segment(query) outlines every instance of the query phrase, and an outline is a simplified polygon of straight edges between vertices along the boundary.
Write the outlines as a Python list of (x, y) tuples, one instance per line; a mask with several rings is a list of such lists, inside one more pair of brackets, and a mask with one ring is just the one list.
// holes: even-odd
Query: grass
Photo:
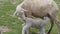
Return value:
[[(21, 26), (22, 24), (21, 20), (17, 19), (17, 17), (13, 17), (9, 15), (12, 15), (15, 10), (15, 9), (17, 5), (16, 3), (16, 5), (12, 5), (8, 0), (6, 0), (5, 4), (1, 4), (0, 7), (0, 26), (6, 26), (13, 30), (13, 31), (8, 32), (4, 32), (4, 34), (21, 34), (22, 28)], [(55, 25), (51, 33), (52, 34), (57, 34), (57, 29), (56, 25)], [(50, 26), (50, 24), (48, 24), (44, 27), (46, 28), (46, 32), (47, 32)], [(60, 10), (59, 10), (57, 14), (59, 18), (60, 21)], [(39, 31), (37, 29), (33, 29), (33, 31), (35, 31), (31, 34), (36, 34), (34, 32)], [(56, 2), (60, 2), (60, 0), (56, 0)], [(59, 8), (60, 9), (60, 5)]]

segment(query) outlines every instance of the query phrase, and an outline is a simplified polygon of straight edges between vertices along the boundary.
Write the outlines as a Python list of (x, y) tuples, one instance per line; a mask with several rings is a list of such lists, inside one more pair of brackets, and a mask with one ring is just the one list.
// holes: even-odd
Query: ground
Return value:
[[(21, 0), (19, 3), (15, 4), (11, 4), (10, 1), (6, 0), (1, 0), (3, 1), (0, 0), (0, 26), (6, 26), (13, 31), (8, 32), (4, 32), (4, 34), (21, 34), (22, 30), (22, 21), (17, 18), (18, 17), (14, 17), (10, 16), (14, 13), (16, 7), (20, 2), (21, 4)], [(52, 34), (57, 34), (57, 28), (55, 24), (54, 27), (51, 33)], [(50, 27), (50, 24), (48, 24), (44, 27), (46, 28), (46, 32), (47, 32), (49, 27)], [(32, 34), (36, 34), (34, 33), (38, 31), (37, 29), (33, 29), (33, 30)], [(57, 14), (59, 18), (60, 21), (60, 10), (57, 12)], [(55, 0), (58, 4), (60, 1), (60, 0)], [(60, 9), (60, 5), (57, 6), (59, 6), (59, 10)]]

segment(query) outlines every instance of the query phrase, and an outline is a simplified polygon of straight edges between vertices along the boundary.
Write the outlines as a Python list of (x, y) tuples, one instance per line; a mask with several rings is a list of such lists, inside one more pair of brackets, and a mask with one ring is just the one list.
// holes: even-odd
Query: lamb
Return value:
[(24, 33), (27, 32), (26, 30), (31, 27), (38, 28), (40, 32), (39, 34), (46, 34), (45, 31), (44, 27), (48, 22), (49, 21), (51, 20), (47, 17), (44, 17), (44, 21), (43, 19), (34, 19), (26, 17), (26, 23), (23, 23), (22, 34), (26, 34)]

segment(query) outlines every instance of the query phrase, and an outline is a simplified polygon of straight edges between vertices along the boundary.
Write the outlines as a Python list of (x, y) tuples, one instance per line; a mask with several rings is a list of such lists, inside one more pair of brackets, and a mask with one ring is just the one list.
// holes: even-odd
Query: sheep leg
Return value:
[(45, 31), (44, 27), (42, 26), (40, 29), (40, 30), (39, 34), (46, 34)]
[(28, 33), (26, 34), (29, 34), (29, 30), (28, 30), (30, 26), (29, 24), (25, 24), (23, 25), (22, 34)]
[(26, 29), (27, 31), (28, 25), (25, 25), (24, 27), (23, 25), (22, 34), (25, 34)]

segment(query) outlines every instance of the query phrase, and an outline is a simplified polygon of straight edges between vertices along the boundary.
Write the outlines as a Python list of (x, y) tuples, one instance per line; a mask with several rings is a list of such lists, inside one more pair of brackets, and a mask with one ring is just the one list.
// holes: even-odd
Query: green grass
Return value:
[[(0, 5), (0, 26), (6, 26), (13, 30), (13, 31), (3, 33), (6, 34), (21, 34), (22, 29), (21, 24), (22, 26), (22, 22), (16, 17), (9, 16), (12, 15), (15, 10), (15, 9), (17, 5), (18, 4), (14, 5), (13, 5), (7, 0), (5, 2), (5, 4)], [(51, 33), (52, 34), (57, 34), (57, 29), (56, 25), (55, 25)], [(45, 28), (46, 28), (46, 32), (47, 32), (50, 26), (50, 24), (47, 24)], [(36, 29), (31, 29), (33, 30), (32, 34), (37, 34), (35, 32), (39, 30)], [(59, 18), (60, 21), (60, 10), (59, 10), (57, 14)], [(60, 0), (55, 0), (58, 2), (60, 2)], [(60, 5), (59, 8), (60, 9)], [(8, 2), (7, 3), (7, 1), (8, 1)], [(16, 24), (13, 24), (14, 23)]]
[[(15, 9), (15, 6), (11, 5), (12, 6), (5, 5), (7, 6), (3, 5), (4, 6), (0, 6), (0, 26), (6, 26), (17, 31), (13, 32), (9, 32), (4, 34), (18, 34), (16, 33), (21, 34), (21, 29), (22, 27), (21, 26), (22, 22), (21, 21), (16, 18), (18, 17), (14, 18), (9, 15), (13, 15), (12, 14)], [(13, 24), (14, 23), (16, 24)]]

